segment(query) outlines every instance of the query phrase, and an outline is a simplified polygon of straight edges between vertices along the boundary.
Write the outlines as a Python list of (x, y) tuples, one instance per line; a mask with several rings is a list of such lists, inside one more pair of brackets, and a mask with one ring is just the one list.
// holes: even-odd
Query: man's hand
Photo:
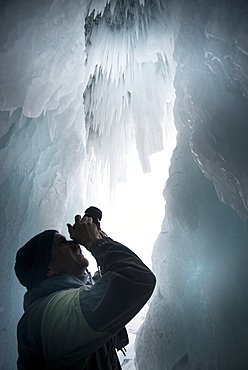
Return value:
[(85, 216), (82, 219), (80, 215), (76, 215), (75, 218), (75, 224), (72, 226), (71, 224), (67, 224), (69, 234), (70, 234), (71, 239), (72, 239), (76, 242), (86, 247), (86, 249), (90, 250), (90, 248), (94, 242), (101, 238), (101, 236), (97, 227), (93, 222), (93, 218)]

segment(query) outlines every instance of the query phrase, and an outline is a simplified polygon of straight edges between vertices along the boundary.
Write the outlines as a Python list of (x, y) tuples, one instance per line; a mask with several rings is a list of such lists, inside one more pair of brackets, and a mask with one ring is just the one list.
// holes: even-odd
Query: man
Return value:
[[(19, 280), (27, 289), (24, 299), (24, 314), (19, 322), (17, 331), (19, 356), (18, 361), (18, 369), (23, 370), (55, 369), (86, 370), (98, 370), (121, 369), (115, 348), (120, 349), (127, 344), (127, 337), (124, 327), (138, 312), (151, 296), (155, 285), (155, 278), (153, 274), (133, 252), (123, 245), (105, 236), (101, 231), (99, 222), (95, 225), (91, 217), (76, 215), (74, 226), (68, 224), (68, 230), (72, 240), (68, 240), (55, 230), (47, 230), (33, 238), (17, 252), (15, 268), (16, 274)], [(92, 253), (101, 269), (101, 278), (93, 285), (89, 285), (86, 270), (88, 266), (88, 262), (81, 252), (79, 244), (83, 245)]]

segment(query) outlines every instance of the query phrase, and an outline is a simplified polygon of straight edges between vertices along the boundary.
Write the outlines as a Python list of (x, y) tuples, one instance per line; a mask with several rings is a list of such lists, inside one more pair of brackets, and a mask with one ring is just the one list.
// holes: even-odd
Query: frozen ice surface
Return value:
[[(57, 228), (65, 232), (63, 225), (84, 209), (86, 202), (93, 201), (102, 176), (109, 176), (109, 190), (113, 192), (116, 182), (126, 178), (126, 156), (135, 142), (143, 172), (150, 172), (150, 155), (162, 149), (166, 145), (163, 137), (169, 137), (174, 115), (178, 135), (165, 192), (166, 214), (162, 229), (153, 253), (154, 268), (157, 278), (157, 287), (149, 309), (147, 318), (138, 335), (135, 365), (141, 370), (187, 367), (191, 369), (243, 370), (248, 362), (247, 317), (247, 232), (244, 223), (248, 215), (247, 178), (247, 85), (248, 66), (247, 59), (247, 10), (242, 2), (204, 1), (197, 0), (165, 2), (160, 0), (146, 1), (81, 1), (16, 0), (1, 2), (0, 61), (0, 137), (1, 261), (1, 327), (0, 366), (4, 369), (15, 368), (16, 349), (13, 340), (17, 320), (20, 315), (23, 290), (17, 284), (13, 271), (15, 251), (34, 234), (46, 228)], [(128, 361), (124, 368), (133, 366), (134, 362)]]
[(32, 1), (26, 0), (22, 2), (14, 1), (5, 7), (1, 14), (2, 27), (1, 36), (0, 78), (1, 82), (1, 109), (7, 111), (22, 107), (23, 114), (28, 117), (38, 117), (48, 110), (55, 110), (60, 104), (60, 100), (71, 93), (76, 91), (83, 78), (85, 54), (84, 49), (84, 10), (79, 1), (70, 1), (61, 3), (56, 1), (36, 1), (35, 6)]
[(174, 83), (177, 98), (174, 107), (175, 124), (178, 130), (177, 145), (171, 161), (170, 174), (164, 193), (166, 204), (166, 213), (161, 232), (154, 247), (153, 256), (153, 266), (157, 279), (157, 286), (148, 311), (147, 318), (138, 335), (136, 349), (136, 367), (141, 370), (180, 369), (215, 369), (220, 370), (247, 369), (248, 361), (247, 270), (244, 266), (248, 256), (247, 211), (247, 144), (248, 137), (247, 122), (247, 98), (246, 94), (247, 78), (247, 58), (240, 51), (247, 37), (247, 23), (243, 17), (244, 8), (239, 4), (218, 2), (214, 8), (196, 1), (188, 2), (180, 12), (180, 28), (175, 43), (174, 57), (177, 64)]
[(113, 192), (116, 181), (126, 179), (126, 155), (134, 142), (137, 147), (144, 172), (150, 170), (149, 155), (163, 149), (163, 135), (169, 133), (172, 122), (172, 112), (175, 95), (173, 85), (175, 66), (173, 59), (173, 33), (161, 15), (159, 2), (144, 6), (144, 2), (127, 3), (126, 11), (120, 1), (36, 1), (26, 0), (1, 3), (0, 60), (0, 134), (0, 150), (1, 238), (3, 242), (0, 255), (4, 267), (1, 271), (1, 337), (0, 363), (3, 368), (15, 368), (16, 345), (13, 341), (17, 321), (21, 314), (23, 289), (19, 287), (13, 272), (13, 267), (16, 250), (33, 235), (47, 228), (55, 228), (65, 232), (65, 223), (84, 210), (86, 201), (94, 200), (94, 193), (99, 185), (98, 179), (106, 173), (109, 177), (109, 187)]

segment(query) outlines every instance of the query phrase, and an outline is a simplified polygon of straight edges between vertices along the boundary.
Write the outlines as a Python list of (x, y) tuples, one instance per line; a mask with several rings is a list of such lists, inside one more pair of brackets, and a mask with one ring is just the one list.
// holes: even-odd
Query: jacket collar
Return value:
[(69, 274), (64, 273), (60, 275), (48, 278), (44, 280), (35, 288), (31, 290), (26, 292), (24, 298), (24, 310), (26, 311), (30, 304), (31, 304), (36, 300), (43, 297), (47, 296), (55, 292), (62, 290), (70, 289), (75, 288), (79, 288), (86, 285), (88, 277), (87, 273), (81, 276), (76, 276)]

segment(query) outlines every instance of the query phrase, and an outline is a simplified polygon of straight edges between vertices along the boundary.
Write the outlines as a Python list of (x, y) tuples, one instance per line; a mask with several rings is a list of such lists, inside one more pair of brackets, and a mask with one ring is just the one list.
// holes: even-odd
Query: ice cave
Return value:
[[(123, 362), (123, 369), (156, 370), (248, 370), (248, 231), (247, 227), (248, 205), (248, 8), (246, 0), (2, 0), (0, 4), (0, 119), (0, 159), (1, 239), (0, 368), (4, 370), (16, 369), (16, 325), (22, 313), (22, 302), (25, 289), (17, 282), (13, 269), (16, 250), (35, 234), (47, 228), (56, 228), (63, 231), (66, 223), (90, 204), (94, 204), (103, 176), (107, 183), (107, 193), (113, 194), (117, 183), (126, 179), (128, 154), (135, 148), (142, 172), (149, 173), (151, 156), (167, 147), (173, 131), (176, 130), (176, 143), (171, 154), (168, 179), (161, 189), (164, 214), (159, 221), (161, 226), (152, 253), (152, 267), (157, 279), (157, 286), (149, 304), (146, 317), (136, 336), (134, 359)], [(152, 187), (144, 196), (143, 203), (154, 196)], [(161, 173), (168, 171), (168, 163), (160, 167)], [(135, 207), (129, 211), (140, 217)]]

